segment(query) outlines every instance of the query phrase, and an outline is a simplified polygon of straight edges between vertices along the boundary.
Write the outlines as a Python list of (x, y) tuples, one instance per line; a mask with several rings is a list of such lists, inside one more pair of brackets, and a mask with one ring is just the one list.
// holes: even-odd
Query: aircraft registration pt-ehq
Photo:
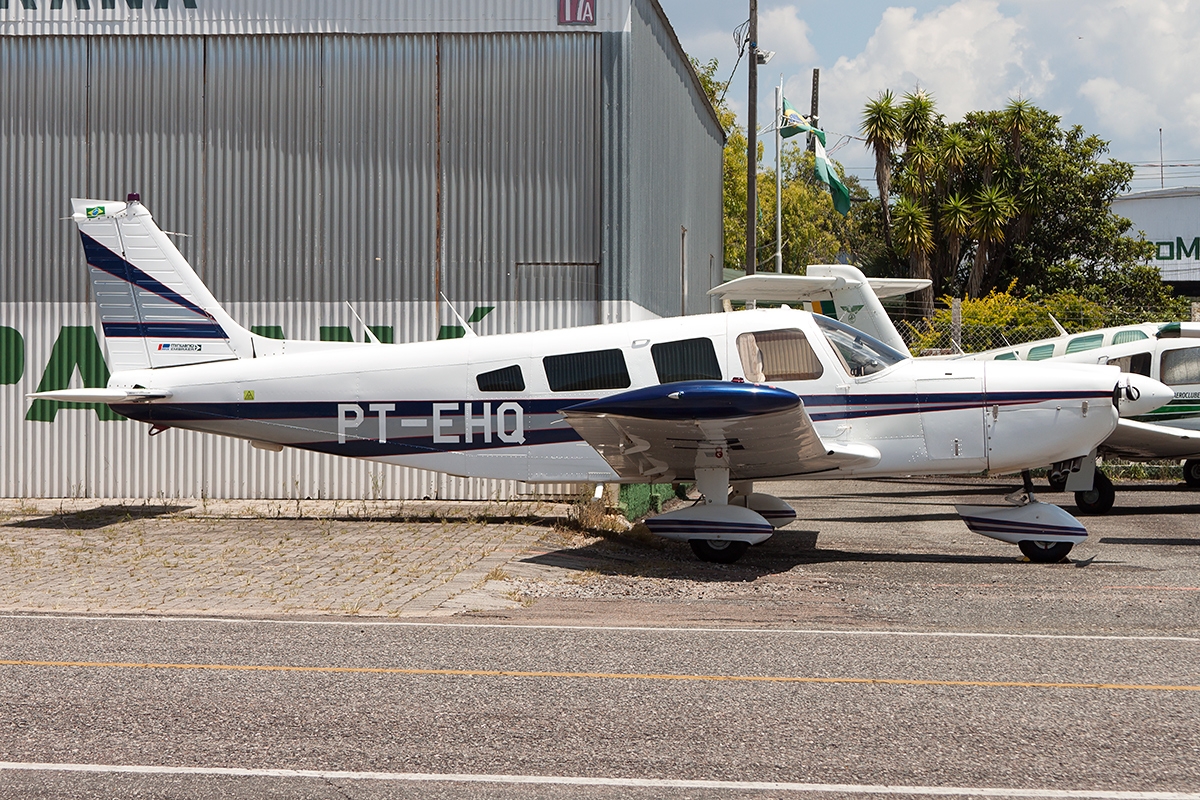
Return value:
[(73, 198), (73, 217), (80, 231), (112, 375), (106, 388), (39, 392), (30, 398), (106, 403), (122, 415), (151, 424), (153, 432), (174, 427), (245, 439), (263, 449), (299, 448), (454, 474), (537, 483), (694, 483), (702, 497), (695, 505), (647, 519), (651, 533), (687, 542), (702, 560), (729, 563), (796, 518), (787, 502), (754, 490), (754, 483), (793, 479), (969, 474), (1023, 474), (1025, 491), (1010, 496), (1008, 505), (956, 507), (971, 531), (1018, 545), (1031, 561), (1060, 561), (1088, 532), (1069, 512), (1035, 499), (1028, 470), (1052, 464), (1061, 473), (1084, 461), (1117, 427), (1119, 413), (1143, 414), (1172, 400), (1172, 391), (1156, 380), (1108, 366), (992, 361), (931, 362), (911, 359), (862, 272), (847, 266), (809, 267), (810, 280), (832, 301), (854, 308), (865, 323), (852, 327), (829, 317), (788, 307), (404, 344), (275, 340), (251, 333), (229, 317), (140, 201), (132, 194), (125, 202)]

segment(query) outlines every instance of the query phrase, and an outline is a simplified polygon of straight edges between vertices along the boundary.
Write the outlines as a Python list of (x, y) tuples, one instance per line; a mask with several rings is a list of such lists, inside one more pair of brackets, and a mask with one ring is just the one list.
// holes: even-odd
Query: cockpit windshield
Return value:
[(880, 341), (852, 327), (826, 316), (814, 315), (816, 321), (835, 351), (841, 358), (850, 374), (855, 377), (868, 376), (886, 369), (909, 357)]

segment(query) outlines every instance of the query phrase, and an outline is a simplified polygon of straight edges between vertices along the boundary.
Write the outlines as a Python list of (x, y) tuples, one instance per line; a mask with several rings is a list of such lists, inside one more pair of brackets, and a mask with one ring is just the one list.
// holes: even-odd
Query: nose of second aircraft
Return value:
[(1169, 403), (1174, 397), (1174, 392), (1170, 387), (1150, 377), (1138, 374), (1122, 373), (1114, 391), (1114, 398), (1121, 417), (1128, 418), (1146, 414)]

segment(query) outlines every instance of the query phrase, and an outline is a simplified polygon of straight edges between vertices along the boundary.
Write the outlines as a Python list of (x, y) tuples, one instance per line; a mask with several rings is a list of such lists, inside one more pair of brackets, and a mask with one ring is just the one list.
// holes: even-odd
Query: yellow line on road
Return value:
[(800, 684), (853, 684), (876, 685), (1054, 689), (1090, 689), (1173, 692), (1200, 692), (1200, 685), (1183, 685), (957, 680), (843, 677), (732, 675), (495, 670), (267, 665), (153, 663), (133, 662), (109, 662), (0, 660), (0, 666), (60, 668), (232, 671), (237, 672), (275, 672), (296, 673), (527, 678), (762, 683)]

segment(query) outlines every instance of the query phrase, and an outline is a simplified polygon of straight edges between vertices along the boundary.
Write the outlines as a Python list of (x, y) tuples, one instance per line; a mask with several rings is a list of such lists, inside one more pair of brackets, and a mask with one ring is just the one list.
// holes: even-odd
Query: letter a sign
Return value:
[(560, 25), (596, 25), (595, 7), (596, 0), (558, 0), (558, 21)]

